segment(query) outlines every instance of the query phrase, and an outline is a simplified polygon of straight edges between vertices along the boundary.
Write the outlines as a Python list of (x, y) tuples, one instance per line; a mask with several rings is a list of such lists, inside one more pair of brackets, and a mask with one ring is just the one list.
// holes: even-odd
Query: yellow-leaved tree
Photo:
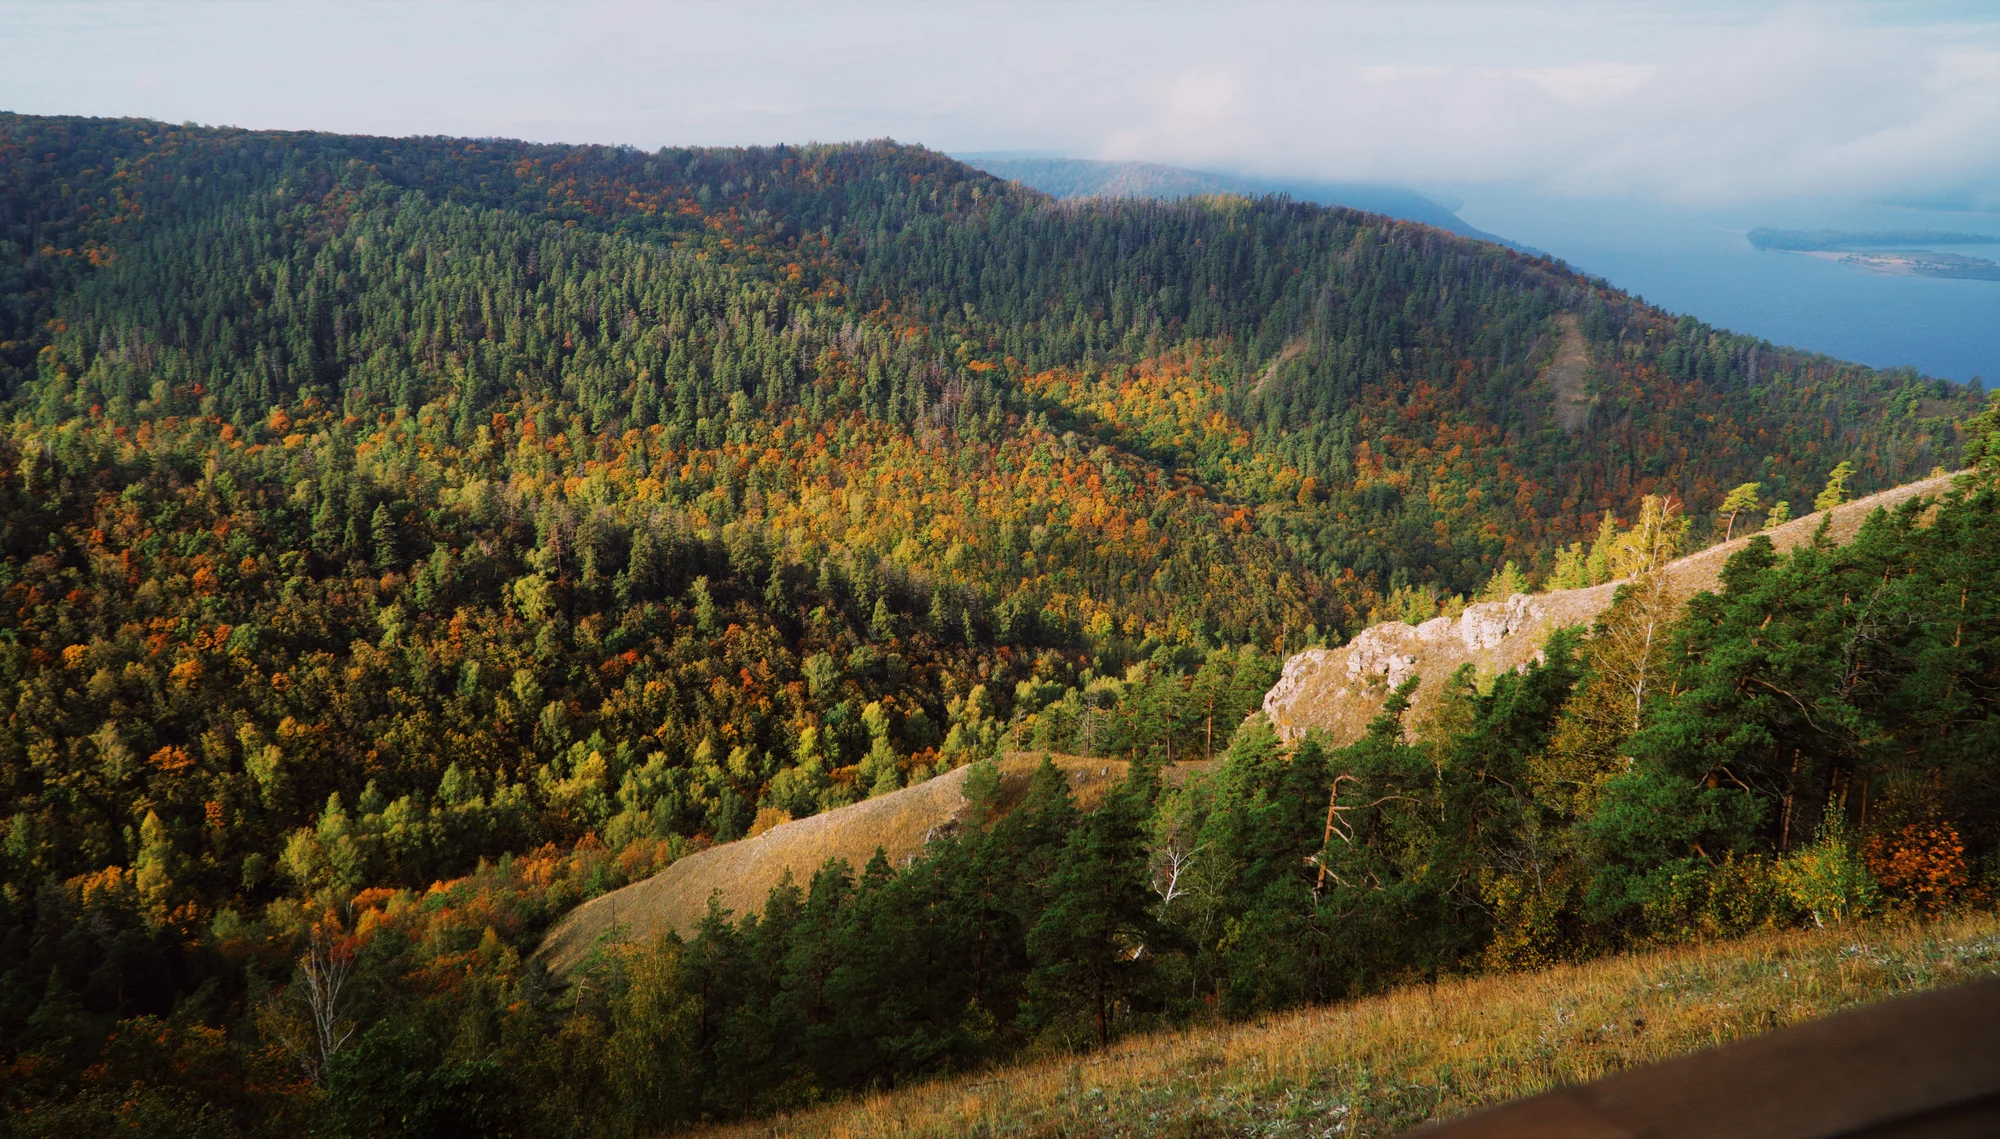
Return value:
[(1649, 702), (1657, 697), (1670, 631), (1683, 600), (1665, 569), (1682, 551), (1688, 523), (1676, 499), (1648, 495), (1635, 525), (1611, 541), (1605, 555), (1613, 580), (1623, 580), (1610, 607), (1600, 616), (1583, 650), (1588, 679), (1567, 706), (1550, 747), (1535, 770), (1536, 796), (1568, 816), (1588, 812), (1604, 780), (1627, 765), (1619, 750), (1641, 723)]
[(1814, 500), (1814, 511), (1827, 511), (1848, 501), (1853, 497), (1846, 485), (1847, 481), (1853, 474), (1855, 469), (1851, 462), (1843, 460), (1829, 473), (1827, 484)]

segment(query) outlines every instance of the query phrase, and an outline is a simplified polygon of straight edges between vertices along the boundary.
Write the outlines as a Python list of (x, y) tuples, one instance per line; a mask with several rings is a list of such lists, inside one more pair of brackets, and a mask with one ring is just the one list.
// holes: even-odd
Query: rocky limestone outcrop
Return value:
[(1416, 626), (1394, 621), (1369, 627), (1340, 649), (1311, 649), (1287, 658), (1280, 680), (1266, 696), (1262, 709), (1283, 737), (1294, 740), (1315, 727), (1326, 731), (1335, 742), (1344, 743), (1359, 737), (1389, 694), (1413, 675), (1422, 678), (1414, 703), (1419, 715), (1445, 679), (1468, 662), (1484, 675), (1522, 667), (1539, 655), (1550, 631), (1567, 624), (1585, 624), (1610, 603), (1615, 583), (1587, 589), (1512, 596), (1504, 601), (1471, 604), (1457, 617), (1439, 617)]
[[(1457, 617), (1440, 617), (1415, 626), (1393, 621), (1372, 626), (1339, 648), (1306, 650), (1287, 658), (1280, 679), (1264, 698), (1262, 710), (1285, 739), (1295, 739), (1316, 728), (1338, 746), (1359, 738), (1391, 692), (1413, 675), (1421, 678), (1409, 722), (1418, 722), (1448, 677), (1469, 662), (1483, 676), (1524, 667), (1539, 656), (1551, 632), (1566, 625), (1588, 626), (1612, 601), (1618, 582), (1583, 589), (1556, 591), (1470, 605)], [(1813, 513), (1766, 532), (1780, 551), (1811, 540), (1825, 520), (1831, 541), (1848, 542), (1872, 512), (1916, 496), (1940, 494), (1949, 489), (1952, 476), (1940, 476), (1888, 490), (1835, 508), (1830, 519)], [(1726, 560), (1749, 542), (1748, 536), (1709, 548), (1672, 563), (1667, 570), (1675, 591), (1685, 597), (1715, 586)]]
[(1503, 602), (1476, 603), (1467, 607), (1457, 619), (1442, 616), (1413, 627), (1400, 622), (1379, 625), (1364, 631), (1350, 645), (1345, 670), (1351, 680), (1379, 673), (1388, 689), (1396, 688), (1414, 672), (1424, 646), (1445, 647), (1455, 640), (1468, 655), (1500, 647), (1507, 639), (1541, 623), (1551, 609), (1544, 599), (1517, 593)]

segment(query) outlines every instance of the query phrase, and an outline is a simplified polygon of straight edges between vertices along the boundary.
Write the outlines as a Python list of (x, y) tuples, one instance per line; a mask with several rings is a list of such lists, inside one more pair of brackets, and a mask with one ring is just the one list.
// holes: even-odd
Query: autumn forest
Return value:
[[(1059, 202), (913, 145), (658, 150), (209, 129), (140, 121), (0, 115), (0, 1111), (11, 1134), (629, 1134), (780, 1109), (1025, 1053), (1094, 1046), (1129, 1028), (1247, 1014), (1428, 977), (1824, 916), (1800, 897), (1935, 910), (1979, 898), (2000, 830), (1988, 721), (2000, 682), (1994, 533), (2000, 430), (1978, 389), (1790, 350), (1665, 313), (1559, 263), (1381, 216), (1265, 198)], [(1971, 465), (1953, 497), (1880, 518), (1852, 548), (1744, 553), (1655, 650), (1676, 695), (1643, 712), (1608, 695), (1609, 628), (1562, 632), (1533, 670), (1463, 682), (1443, 722), (1405, 726), (1396, 700), (1360, 744), (1283, 743), (1253, 714), (1289, 652), (1573, 577), (1590, 544), (1637, 532), (1680, 551), (1813, 507), (1838, 468), (1832, 500)], [(532, 952), (569, 908), (706, 848), (1013, 752), (1120, 757), (1134, 774), (1102, 809), (1083, 813), (1048, 768), (1023, 802), (909, 866), (833, 867), (749, 916), (717, 914), (688, 941), (610, 951), (586, 977), (555, 974)], [(1383, 790), (1338, 859), (1320, 821), (1337, 773)], [(1161, 856), (1211, 851), (1192, 902), (1157, 889)], [(1164, 764), (1214, 759), (1213, 779), (1166, 782)], [(1589, 362), (1580, 391), (1551, 378), (1565, 350)], [(308, 990), (341, 981), (333, 1016)]]

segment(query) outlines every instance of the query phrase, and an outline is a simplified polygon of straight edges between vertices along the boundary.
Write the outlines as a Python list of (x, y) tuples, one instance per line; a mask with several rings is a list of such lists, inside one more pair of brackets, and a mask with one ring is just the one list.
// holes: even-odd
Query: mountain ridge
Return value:
[[(779, 823), (760, 835), (694, 853), (640, 882), (587, 901), (547, 933), (535, 955), (566, 973), (609, 944), (673, 934), (692, 937), (713, 897), (724, 910), (739, 915), (755, 913), (768, 891), (784, 880), (806, 882), (831, 857), (859, 867), (880, 849), (895, 866), (919, 855), (934, 836), (954, 829), (967, 803), (962, 790), (967, 769), (959, 768), (920, 784), (810, 818)], [(1405, 723), (1420, 724), (1457, 667), (1471, 663), (1483, 677), (1539, 663), (1548, 636), (1563, 626), (1587, 626), (1608, 607), (1622, 580), (1596, 586), (1472, 603), (1457, 617), (1438, 617), (1418, 627), (1395, 621), (1374, 624), (1338, 649), (1308, 649), (1285, 659), (1281, 676), (1259, 702), (1259, 712), (1288, 743), (1314, 733), (1328, 747), (1344, 747), (1360, 739), (1393, 690), (1410, 677), (1422, 677)], [(1664, 569), (1679, 601), (1718, 585), (1723, 564), (1761, 534), (1781, 553), (1822, 538), (1838, 546), (1852, 539), (1871, 515), (1914, 497), (1944, 493), (1958, 476), (1944, 474), (1884, 491), (1680, 557)], [(1126, 761), (1061, 755), (1057, 761), (1085, 809), (1096, 806), (1126, 774)], [(1010, 806), (1023, 795), (1038, 756), (1015, 752), (1002, 767), (1003, 801)], [(1197, 761), (1170, 772), (1177, 780), (1206, 766)]]
[[(1408, 678), (1422, 678), (1411, 698), (1412, 723), (1418, 722), (1459, 667), (1472, 664), (1482, 679), (1504, 670), (1519, 670), (1539, 659), (1548, 635), (1565, 626), (1586, 627), (1609, 607), (1623, 580), (1615, 580), (1585, 588), (1510, 597), (1504, 601), (1472, 602), (1456, 617), (1440, 616), (1415, 627), (1399, 620), (1372, 625), (1342, 647), (1307, 650), (1286, 658), (1281, 679), (1265, 696), (1259, 707), (1284, 739), (1298, 740), (1310, 732), (1323, 732), (1330, 746), (1343, 746), (1361, 738), (1389, 696)], [(1869, 516), (1909, 499), (1949, 491), (1958, 475), (1940, 475), (1880, 492), (1697, 551), (1669, 563), (1663, 571), (1679, 601), (1719, 585), (1724, 564), (1761, 535), (1780, 553), (1819, 539), (1824, 525), (1826, 539), (1837, 545), (1853, 539)]]
[[(781, 822), (758, 835), (690, 854), (648, 878), (589, 900), (571, 911), (546, 934), (534, 955), (565, 974), (586, 963), (590, 955), (627, 940), (638, 941), (670, 934), (691, 938), (712, 904), (733, 915), (755, 914), (773, 888), (786, 881), (807, 882), (832, 858), (851, 868), (865, 866), (878, 851), (894, 866), (906, 865), (933, 839), (958, 827), (968, 805), (964, 787), (970, 768), (958, 768), (921, 783), (814, 816)], [(1115, 759), (1051, 756), (1085, 810), (1099, 805), (1127, 774), (1129, 763)], [(1016, 752), (997, 763), (999, 812), (1010, 809), (1023, 798), (1040, 757)]]

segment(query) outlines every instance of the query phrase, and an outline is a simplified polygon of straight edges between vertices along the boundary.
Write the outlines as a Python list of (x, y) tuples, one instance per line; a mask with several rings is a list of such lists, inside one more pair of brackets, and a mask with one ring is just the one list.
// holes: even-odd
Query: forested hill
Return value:
[(1970, 391), (1785, 350), (1666, 315), (1557, 265), (1405, 222), (1273, 200), (1059, 203), (921, 148), (892, 144), (655, 152), (439, 138), (397, 140), (0, 115), (0, 768), (0, 1052), (67, 1088), (122, 1019), (184, 1010), (191, 1023), (236, 1025), (323, 913), (481, 870), (482, 920), (426, 948), (449, 957), (493, 936), (492, 969), (563, 907), (701, 843), (899, 785), (996, 749), (1001, 740), (1095, 752), (1218, 750), (1273, 677), (1274, 652), (1355, 631), (1378, 609), (1419, 617), (1513, 563), (1533, 577), (1568, 543), (1655, 492), (1679, 495), (1702, 520), (1741, 482), (1801, 505), (1843, 459), (1864, 491), (1954, 462)]

